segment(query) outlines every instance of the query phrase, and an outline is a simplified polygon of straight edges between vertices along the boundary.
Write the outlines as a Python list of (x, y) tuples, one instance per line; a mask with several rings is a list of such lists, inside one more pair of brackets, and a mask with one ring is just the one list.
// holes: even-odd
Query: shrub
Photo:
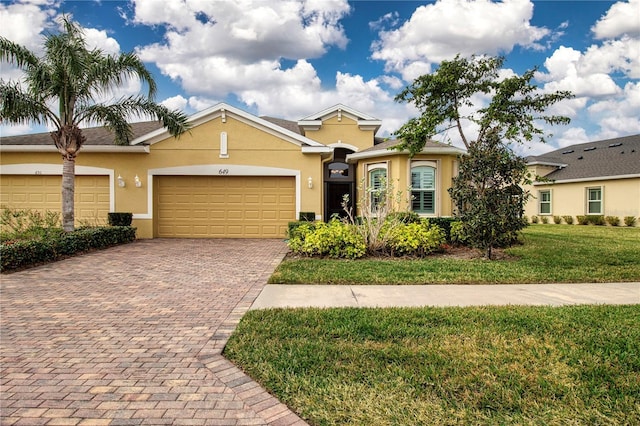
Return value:
[(315, 229), (315, 222), (301, 221), (297, 221), (293, 222), (289, 222), (288, 225), (287, 237), (291, 239), (297, 237), (299, 232), (306, 232), (311, 229)]
[(423, 257), (439, 249), (445, 241), (444, 231), (437, 225), (430, 224), (428, 220), (423, 220), (417, 223), (413, 223), (403, 224), (394, 228), (390, 233), (389, 246), (392, 254), (415, 256)]
[(542, 216), (541, 219), (541, 220), (543, 224), (548, 224), (549, 220), (550, 219), (546, 216)]
[(562, 216), (562, 218), (565, 222), (565, 223), (570, 225), (573, 224), (573, 217), (571, 216)]
[(588, 215), (587, 218), (588, 223), (590, 223), (594, 225), (601, 226), (606, 224), (604, 216), (600, 215)]
[(38, 240), (45, 239), (52, 237), (63, 232), (61, 228), (60, 215), (58, 212), (49, 211), (43, 212), (30, 209), (14, 209), (3, 207), (0, 216), (0, 241), (17, 240), (25, 239), (30, 240), (34, 239)]
[(538, 223), (538, 216), (534, 215), (531, 218), (531, 223), (536, 224)]
[(616, 216), (605, 216), (607, 217), (605, 219), (607, 223), (612, 226), (618, 226), (620, 223), (620, 218)]
[(562, 218), (559, 216), (553, 216), (553, 222), (556, 224), (560, 224), (562, 222)]
[(459, 222), (458, 218), (450, 217), (436, 217), (427, 219), (431, 225), (436, 225), (441, 228), (444, 233), (445, 238), (447, 243), (451, 243), (451, 227), (454, 222)]
[(452, 244), (463, 245), (467, 245), (467, 237), (464, 231), (464, 224), (460, 221), (455, 221), (451, 223), (450, 234), (450, 240)]
[(108, 215), (108, 224), (112, 226), (131, 226), (132, 220), (132, 213), (122, 212), (109, 212)]
[(589, 223), (588, 217), (584, 215), (580, 215), (576, 216), (578, 224), (581, 225), (588, 225)]
[(4, 242), (0, 245), (0, 271), (4, 272), (27, 267), (46, 262), (54, 261), (63, 257), (92, 249), (98, 249), (135, 240), (136, 228), (119, 226), (88, 228), (79, 229), (68, 233), (62, 233), (50, 238), (37, 240), (12, 240)]
[(421, 220), (420, 216), (416, 212), (410, 211), (405, 211), (401, 212), (392, 212), (388, 214), (385, 220), (392, 222), (396, 221), (402, 223), (406, 224), (413, 223), (419, 223)]
[(355, 230), (354, 225), (349, 225), (337, 220), (333, 220), (328, 223), (320, 222), (311, 227), (306, 223), (300, 224), (289, 241), (289, 248), (295, 253), (313, 256), (328, 256), (334, 258), (341, 258), (354, 259), (362, 257), (366, 252), (366, 243), (360, 234)]
[(636, 221), (636, 218), (633, 216), (626, 216), (625, 215), (624, 220), (625, 225), (630, 227), (635, 225)]

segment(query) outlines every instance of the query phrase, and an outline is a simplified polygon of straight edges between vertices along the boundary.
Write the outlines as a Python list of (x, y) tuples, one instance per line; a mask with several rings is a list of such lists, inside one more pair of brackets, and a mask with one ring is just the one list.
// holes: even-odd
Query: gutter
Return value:
[(629, 179), (640, 178), (640, 174), (629, 174), (625, 175), (609, 176), (604, 176), (584, 178), (567, 179), (559, 180), (551, 180), (547, 182), (534, 182), (533, 185), (536, 186), (552, 185), (553, 184), (569, 183), (590, 182), (608, 180), (614, 180)]

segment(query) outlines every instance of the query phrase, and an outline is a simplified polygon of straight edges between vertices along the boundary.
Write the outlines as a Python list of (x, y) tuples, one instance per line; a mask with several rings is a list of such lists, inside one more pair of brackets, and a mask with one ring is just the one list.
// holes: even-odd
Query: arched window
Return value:
[(430, 165), (423, 165), (419, 164), (411, 167), (412, 210), (417, 213), (422, 214), (436, 214), (436, 168)]

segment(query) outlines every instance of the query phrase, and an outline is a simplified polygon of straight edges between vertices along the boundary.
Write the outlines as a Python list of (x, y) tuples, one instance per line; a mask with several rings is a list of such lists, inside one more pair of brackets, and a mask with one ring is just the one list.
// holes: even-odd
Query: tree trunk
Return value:
[(67, 156), (63, 156), (63, 163), (62, 186), (62, 224), (64, 232), (70, 232), (74, 230), (74, 203), (75, 181), (75, 157)]

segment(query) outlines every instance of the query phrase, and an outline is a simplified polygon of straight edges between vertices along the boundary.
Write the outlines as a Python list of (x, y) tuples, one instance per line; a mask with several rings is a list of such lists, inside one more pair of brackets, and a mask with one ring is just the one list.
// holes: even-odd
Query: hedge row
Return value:
[(135, 241), (136, 228), (129, 226), (111, 226), (79, 229), (69, 233), (65, 233), (55, 238), (39, 240), (22, 240), (6, 241), (0, 245), (0, 272), (20, 269), (42, 263), (54, 261), (63, 257), (94, 249), (100, 249), (123, 243)]

